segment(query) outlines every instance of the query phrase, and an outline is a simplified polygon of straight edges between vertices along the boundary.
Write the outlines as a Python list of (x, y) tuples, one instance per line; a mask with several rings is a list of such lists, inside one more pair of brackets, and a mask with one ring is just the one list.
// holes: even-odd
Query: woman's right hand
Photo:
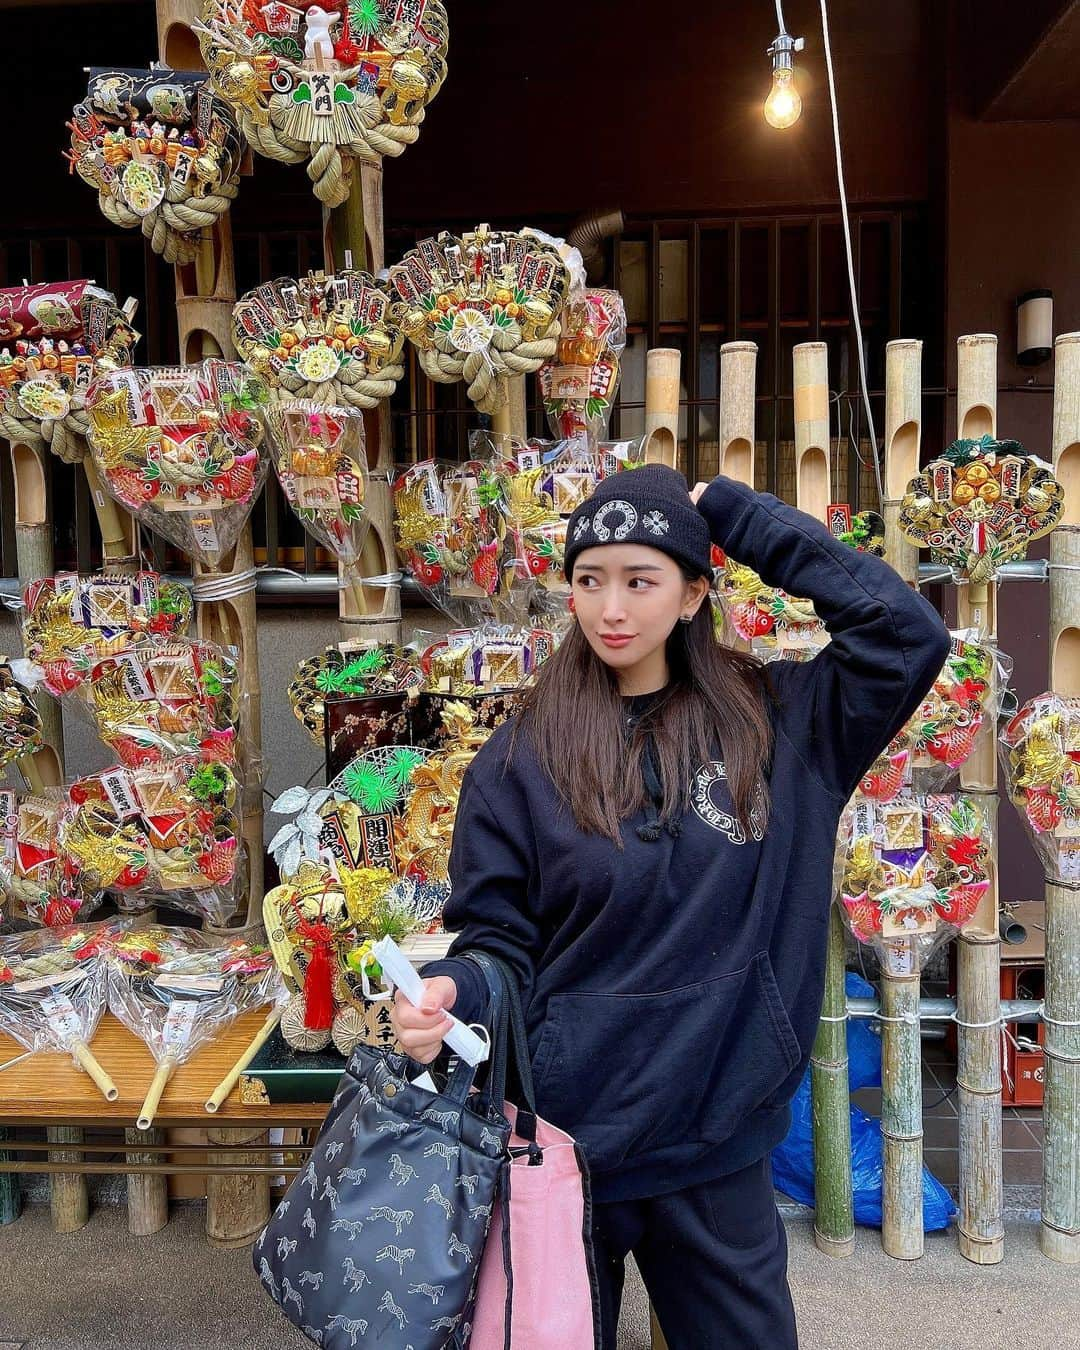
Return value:
[(445, 1035), (452, 1025), (451, 1020), (446, 1014), (454, 1005), (457, 995), (456, 982), (448, 976), (439, 976), (423, 980), (424, 994), (421, 1007), (416, 1007), (406, 999), (400, 990), (396, 991), (391, 1013), (393, 1029), (402, 1048), (413, 1060), (425, 1064), (432, 1062), (440, 1052)]

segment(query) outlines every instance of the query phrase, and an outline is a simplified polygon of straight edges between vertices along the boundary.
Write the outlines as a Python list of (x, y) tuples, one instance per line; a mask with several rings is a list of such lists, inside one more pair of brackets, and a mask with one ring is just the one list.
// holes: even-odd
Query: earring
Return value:
[(681, 615), (679, 620), (681, 623), (688, 624), (692, 622), (694, 615)]

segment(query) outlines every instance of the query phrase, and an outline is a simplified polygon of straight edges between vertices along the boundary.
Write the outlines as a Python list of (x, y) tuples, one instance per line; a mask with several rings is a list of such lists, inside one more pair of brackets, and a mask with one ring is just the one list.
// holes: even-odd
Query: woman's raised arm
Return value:
[(783, 731), (827, 790), (846, 800), (872, 762), (917, 707), (938, 674), (948, 652), (950, 635), (933, 607), (881, 560), (837, 541), (820, 522), (775, 498), (719, 475), (697, 500), (713, 540), (739, 562), (755, 569), (766, 583), (812, 601), (832, 640), (816, 658), (806, 663), (780, 663), (772, 669), (783, 706)]

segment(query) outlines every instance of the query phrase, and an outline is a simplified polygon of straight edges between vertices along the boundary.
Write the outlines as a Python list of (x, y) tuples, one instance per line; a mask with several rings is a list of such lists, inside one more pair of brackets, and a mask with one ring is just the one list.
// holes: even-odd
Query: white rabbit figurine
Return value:
[(325, 63), (334, 60), (333, 42), (330, 36), (330, 27), (339, 17), (336, 12), (328, 12), (318, 5), (313, 5), (305, 10), (306, 23), (305, 60), (316, 60), (320, 55)]

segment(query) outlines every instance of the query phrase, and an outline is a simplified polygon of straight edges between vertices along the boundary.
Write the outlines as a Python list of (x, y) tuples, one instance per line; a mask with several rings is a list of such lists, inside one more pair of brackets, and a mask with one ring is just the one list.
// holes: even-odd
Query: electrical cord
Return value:
[[(854, 269), (852, 243), (842, 156), (837, 103), (826, 0), (819, 0), (833, 130), (839, 194), (846, 253), (850, 297), (857, 347), (860, 386), (867, 418), (875, 478), (880, 504), (885, 500), (874, 420), (869, 396), (865, 365), (865, 356)], [(778, 17), (781, 6), (777, 0)]]

